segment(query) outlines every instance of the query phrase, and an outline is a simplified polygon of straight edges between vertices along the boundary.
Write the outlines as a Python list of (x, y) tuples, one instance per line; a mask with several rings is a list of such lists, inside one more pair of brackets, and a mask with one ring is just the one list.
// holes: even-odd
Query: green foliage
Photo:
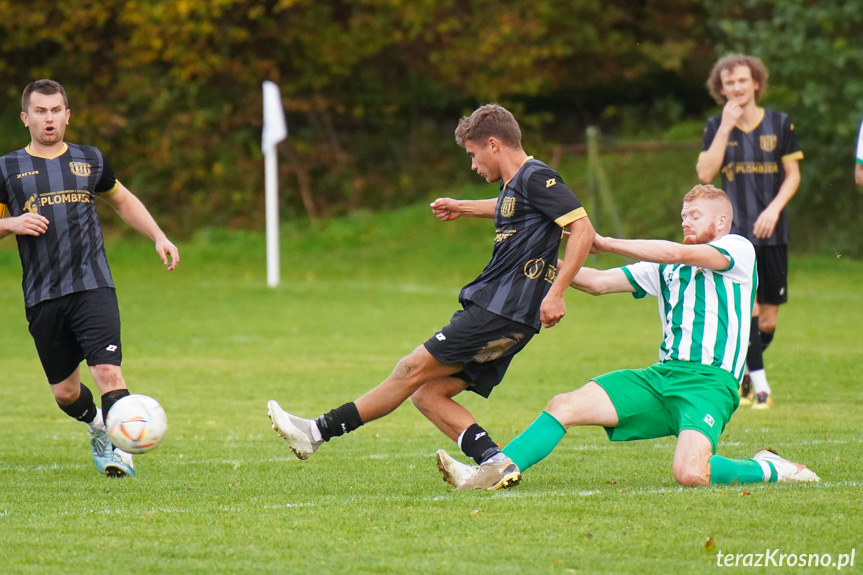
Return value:
[[(573, 127), (600, 116), (612, 98), (629, 99), (649, 88), (658, 88), (658, 108), (673, 118), (680, 111), (669, 101), (670, 89), (709, 52), (695, 30), (699, 25), (701, 8), (685, 0), (665, 0), (634, 4), (628, 0), (467, 1), (346, 0), (338, 2), (283, 0), (81, 1), (58, 4), (53, 0), (32, 0), (24, 10), (15, 2), (0, 0), (0, 72), (6, 80), (0, 114), (16, 117), (21, 88), (35, 77), (53, 76), (68, 88), (73, 115), (68, 139), (96, 144), (105, 151), (119, 175), (172, 228), (191, 231), (201, 224), (243, 226), (262, 224), (263, 181), (259, 141), (261, 121), (261, 80), (269, 79), (281, 85), (291, 138), (280, 147), (283, 215), (320, 218), (365, 208), (393, 207), (413, 202), (466, 179), (465, 159), (451, 137), (458, 117), (482, 102), (495, 100), (515, 109), (529, 131), (571, 141)], [(0, 133), (2, 149), (13, 149), (27, 142), (21, 127)]]
[[(354, 398), (386, 376), (398, 360), (447, 321), (456, 306), (456, 290), (479, 271), (491, 251), (493, 230), (489, 221), (436, 222), (425, 205), (378, 216), (360, 214), (316, 227), (288, 227), (283, 238), (283, 285), (267, 289), (262, 234), (210, 230), (181, 245), (183, 261), (174, 272), (164, 272), (148, 242), (108, 242), (123, 317), (124, 375), (133, 391), (156, 396), (166, 408), (171, 429), (162, 447), (137, 458), (138, 477), (113, 482), (95, 474), (84, 427), (62, 414), (51, 400), (24, 318), (14, 242), (0, 241), (0, 325), (4, 326), (0, 484), (0, 562), (4, 574), (96, 573), (118, 556), (129, 573), (594, 573), (706, 573), (715, 570), (717, 553), (847, 553), (859, 546), (860, 486), (859, 456), (863, 434), (863, 392), (859, 384), (859, 327), (851, 310), (859, 302), (863, 265), (843, 257), (792, 260), (792, 300), (783, 311), (783, 327), (765, 357), (777, 403), (768, 413), (739, 409), (725, 433), (718, 452), (741, 459), (766, 445), (807, 464), (823, 478), (819, 485), (762, 484), (682, 489), (671, 478), (674, 439), (612, 445), (600, 428), (571, 429), (553, 455), (529, 471), (520, 486), (506, 493), (453, 493), (441, 481), (432, 455), (437, 448), (457, 449), (408, 403), (389, 416), (329, 443), (305, 463), (296, 460), (269, 427), (264, 404), (274, 398), (302, 415), (313, 416)], [(542, 333), (512, 364), (506, 380), (487, 401), (467, 393), (459, 396), (499, 442), (507, 442), (532, 421), (550, 398), (610, 369), (643, 366), (656, 359), (659, 331), (655, 305), (623, 295), (594, 298), (571, 291), (567, 296), (568, 314), (561, 324)]]
[(842, 0), (791, 2), (779, 0), (749, 0), (745, 3), (726, 1), (704, 3), (717, 26), (720, 53), (741, 52), (750, 53), (762, 58), (770, 71), (770, 82), (764, 105), (790, 113), (806, 158), (801, 165), (803, 181), (798, 195), (789, 206), (793, 239), (811, 247), (820, 246), (842, 254), (860, 255), (863, 251), (859, 231), (863, 226), (863, 193), (854, 185), (854, 155), (857, 135), (863, 114), (863, 13), (855, 3)]

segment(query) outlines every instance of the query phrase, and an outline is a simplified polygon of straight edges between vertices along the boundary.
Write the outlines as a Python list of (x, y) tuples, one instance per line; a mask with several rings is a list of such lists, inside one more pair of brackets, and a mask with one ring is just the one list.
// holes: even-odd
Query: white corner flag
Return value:
[(287, 126), (279, 88), (276, 84), (270, 81), (263, 81), (263, 118), (262, 149), (265, 159), (265, 199), (266, 221), (267, 255), (267, 282), (270, 287), (279, 286), (280, 276), (279, 247), (279, 228), (278, 181), (276, 145), (287, 138)]

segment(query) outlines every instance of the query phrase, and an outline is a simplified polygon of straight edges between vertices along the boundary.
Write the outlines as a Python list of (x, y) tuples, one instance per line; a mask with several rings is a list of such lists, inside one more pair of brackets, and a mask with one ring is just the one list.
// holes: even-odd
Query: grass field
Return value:
[[(449, 320), (460, 287), (475, 276), (488, 259), (493, 229), (485, 221), (436, 222), (424, 207), (378, 216), (361, 214), (323, 226), (292, 227), (284, 232), (281, 288), (266, 288), (263, 238), (252, 233), (209, 231), (183, 243), (181, 267), (167, 274), (146, 242), (111, 241), (109, 249), (123, 316), (124, 373), (131, 389), (160, 399), (169, 415), (170, 433), (160, 449), (137, 458), (138, 477), (110, 481), (95, 472), (84, 427), (63, 415), (52, 402), (25, 323), (14, 240), (0, 241), (0, 316), (4, 381), (0, 391), (0, 572), (5, 573), (500, 573), (693, 573), (741, 571), (717, 566), (717, 551), (728, 553), (857, 553), (853, 573), (863, 562), (861, 448), (863, 444), (860, 325), (862, 263), (840, 258), (794, 258), (790, 283), (791, 303), (783, 308), (778, 335), (766, 358), (777, 406), (764, 414), (741, 408), (724, 434), (719, 453), (741, 459), (768, 445), (807, 464), (823, 478), (819, 485), (774, 484), (681, 489), (670, 474), (673, 439), (611, 445), (600, 428), (571, 430), (552, 457), (530, 470), (519, 487), (503, 493), (452, 493), (435, 470), (434, 451), (442, 446), (459, 452), (410, 405), (322, 448), (310, 461), (298, 462), (270, 428), (265, 403), (273, 397), (299, 415), (314, 416), (356, 397), (387, 375), (397, 361)], [(594, 298), (571, 291), (568, 315), (560, 325), (541, 334), (515, 361), (505, 381), (488, 401), (470, 395), (463, 400), (499, 442), (508, 441), (531, 422), (554, 394), (575, 388), (594, 375), (616, 368), (643, 366), (655, 360), (659, 334), (655, 305), (621, 295)], [(788, 566), (770, 573), (810, 572)]]

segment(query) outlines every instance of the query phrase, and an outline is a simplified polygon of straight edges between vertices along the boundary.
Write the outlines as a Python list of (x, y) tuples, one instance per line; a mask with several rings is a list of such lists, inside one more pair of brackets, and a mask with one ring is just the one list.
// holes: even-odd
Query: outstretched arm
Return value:
[(573, 279), (570, 285), (574, 288), (592, 295), (602, 295), (612, 293), (630, 293), (635, 291), (635, 288), (631, 285), (622, 269), (616, 268), (601, 270), (586, 267), (582, 267)]
[(588, 217), (583, 217), (567, 225), (566, 229), (569, 233), (565, 250), (564, 260), (558, 262), (559, 268), (554, 283), (542, 302), (540, 310), (540, 319), (543, 327), (552, 327), (558, 323), (566, 313), (564, 294), (572, 279), (582, 266), (588, 255), (596, 233)]
[(435, 216), (442, 221), (450, 221), (456, 219), (461, 216), (483, 218), (494, 218), (497, 202), (497, 198), (482, 200), (457, 200), (449, 198), (439, 198), (430, 204)]
[(596, 235), (593, 247), (596, 253), (606, 252), (624, 256), (634, 259), (664, 264), (680, 264), (720, 271), (726, 270), (729, 266), (729, 258), (712, 246), (705, 244), (689, 245), (663, 240), (619, 239)]
[(157, 253), (169, 271), (174, 269), (180, 261), (178, 250), (176, 246), (170, 242), (141, 201), (125, 187), (121, 183), (119, 192), (105, 198), (125, 222), (131, 227), (154, 242)]
[(855, 181), (858, 186), (863, 186), (863, 164), (859, 163), (855, 163)]

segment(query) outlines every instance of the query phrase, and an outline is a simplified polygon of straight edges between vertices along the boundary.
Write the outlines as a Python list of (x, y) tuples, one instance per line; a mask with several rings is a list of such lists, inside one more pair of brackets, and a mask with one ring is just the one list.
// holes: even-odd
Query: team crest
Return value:
[(79, 162), (70, 162), (69, 165), (71, 171), (74, 175), (82, 177), (87, 177), (91, 175), (91, 166), (89, 163)]
[(501, 217), (512, 217), (515, 213), (515, 207), (516, 197), (504, 197), (501, 203), (500, 211)]
[(34, 213), (38, 213), (38, 209), (36, 203), (37, 198), (37, 194), (33, 194), (24, 204), (23, 209), (26, 212)]
[(776, 135), (761, 135), (759, 141), (760, 139), (760, 147), (763, 151), (768, 152), (773, 152), (776, 148), (778, 139)]
[(536, 258), (531, 260), (527, 262), (524, 268), (524, 272), (525, 276), (531, 279), (535, 279), (540, 277), (545, 266), (544, 260), (540, 258)]

